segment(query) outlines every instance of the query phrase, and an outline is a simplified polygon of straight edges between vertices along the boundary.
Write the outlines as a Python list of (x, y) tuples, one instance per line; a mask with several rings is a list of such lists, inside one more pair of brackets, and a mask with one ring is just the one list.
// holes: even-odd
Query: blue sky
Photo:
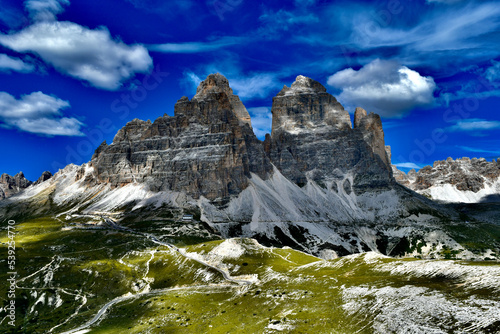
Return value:
[(10, 1), (0, 0), (0, 138), (2, 145), (0, 173), (14, 174), (22, 170), (28, 178), (34, 180), (45, 170), (56, 171), (69, 163), (81, 164), (90, 160), (94, 150), (104, 140), (111, 143), (117, 130), (134, 118), (153, 120), (165, 114), (172, 115), (175, 102), (184, 95), (192, 98), (198, 83), (211, 73), (218, 72), (224, 74), (251, 114), (255, 132), (260, 139), (270, 130), (272, 97), (301, 74), (321, 82), (351, 113), (359, 106), (382, 115), (387, 144), (392, 146), (392, 162), (402, 167), (421, 167), (436, 160), (466, 156), (492, 159), (500, 156), (500, 3), (496, 1), (436, 0), (332, 1), (310, 0), (281, 1), (217, 0), (202, 1), (118, 0), (42, 0)]

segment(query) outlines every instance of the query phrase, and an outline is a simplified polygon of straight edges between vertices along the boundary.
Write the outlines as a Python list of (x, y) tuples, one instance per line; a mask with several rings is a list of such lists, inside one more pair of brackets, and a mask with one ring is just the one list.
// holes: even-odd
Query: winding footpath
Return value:
[[(226, 281), (240, 285), (250, 285), (254, 282), (248, 280), (236, 279), (230, 276), (228, 272), (197, 258), (190, 256), (183, 250), (174, 245), (160, 240), (153, 235), (136, 231), (118, 224), (108, 216), (101, 214), (100, 215), (108, 225), (114, 229), (133, 234), (140, 235), (159, 245), (167, 247), (176, 251), (182, 256), (186, 258), (197, 262), (207, 267), (215, 270), (222, 274), (223, 277)], [(129, 294), (115, 298), (103, 305), (92, 319), (78, 327), (68, 331), (62, 332), (62, 334), (71, 334), (83, 331), (87, 329), (94, 324), (99, 321), (106, 312), (109, 309), (113, 306), (124, 301), (148, 295), (155, 295), (177, 290), (212, 287), (209, 285), (194, 285), (196, 286), (178, 287), (156, 290), (145, 292), (141, 292), (134, 294)]]
[(209, 285), (194, 285), (196, 286), (178, 287), (163, 289), (154, 290), (147, 292), (143, 292), (135, 294), (128, 294), (123, 296), (117, 297), (113, 299), (104, 305), (91, 320), (80, 326), (71, 330), (60, 333), (62, 334), (71, 334), (82, 331), (86, 329), (98, 321), (104, 315), (106, 311), (114, 305), (124, 301), (145, 296), (150, 296), (159, 295), (167, 292), (181, 290), (190, 289), (205, 288), (212, 287)]

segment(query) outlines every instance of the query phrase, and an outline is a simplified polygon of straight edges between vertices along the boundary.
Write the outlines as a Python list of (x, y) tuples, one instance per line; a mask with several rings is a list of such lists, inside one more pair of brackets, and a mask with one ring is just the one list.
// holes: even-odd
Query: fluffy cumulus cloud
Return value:
[(22, 60), (17, 58), (10, 57), (4, 54), (0, 54), (0, 71), (7, 72), (13, 71), (25, 73), (31, 72), (35, 70), (35, 67), (31, 64), (26, 63)]
[(52, 21), (56, 19), (56, 16), (64, 11), (64, 6), (69, 5), (69, 0), (28, 0), (24, 2), (25, 7), (28, 12), (31, 19), (35, 21)]
[(416, 107), (423, 107), (431, 105), (434, 101), (433, 93), (436, 88), (436, 85), (432, 77), (424, 77), (415, 71), (394, 61), (388, 61), (376, 59), (358, 70), (357, 71), (351, 68), (345, 69), (338, 72), (328, 78), (328, 84), (333, 87), (340, 89), (341, 93), (339, 97), (341, 101), (350, 106), (359, 106), (363, 107), (369, 111), (377, 112), (384, 117), (402, 117)]
[(21, 53), (33, 53), (62, 73), (85, 81), (98, 88), (110, 90), (115, 90), (121, 87), (124, 82), (138, 73), (148, 72), (152, 66), (152, 59), (146, 49), (141, 45), (134, 45), (130, 46), (118, 40), (113, 39), (107, 29), (103, 27), (92, 30), (71, 22), (53, 22), (43, 21), (34, 24), (16, 33), (8, 35), (0, 35), (0, 44)]
[(272, 121), (272, 116), (271, 112), (270, 107), (256, 107), (254, 108), (249, 108), (248, 111), (251, 117), (252, 126), (255, 134), (258, 138), (263, 140), (265, 138), (265, 134), (271, 133)]
[(18, 99), (5, 92), (0, 92), (0, 126), (8, 128), (16, 128), (22, 131), (37, 134), (51, 136), (82, 136), (84, 135), (80, 130), (84, 124), (74, 118), (62, 117), (62, 110), (71, 106), (68, 102), (41, 92), (34, 92), (28, 95), (25, 95)]

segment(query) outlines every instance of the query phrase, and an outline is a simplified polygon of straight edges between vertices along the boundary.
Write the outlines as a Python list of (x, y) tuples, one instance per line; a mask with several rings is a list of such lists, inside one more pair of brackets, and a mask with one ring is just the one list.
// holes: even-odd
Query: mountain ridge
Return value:
[[(213, 74), (201, 83), (194, 98), (183, 97), (176, 102), (174, 116), (163, 115), (153, 122), (134, 119), (119, 130), (111, 144), (104, 142), (97, 148), (90, 162), (79, 166), (69, 165), (46, 181), (33, 186), (15, 196), (0, 202), (0, 213), (5, 217), (24, 217), (43, 214), (90, 215), (97, 213), (118, 215), (120, 221), (163, 221), (162, 216), (177, 220), (185, 213), (192, 214), (204, 227), (224, 237), (250, 237), (268, 245), (285, 245), (317, 255), (332, 257), (367, 251), (375, 251), (390, 255), (413, 254), (418, 243), (434, 244), (431, 248), (419, 252), (420, 256), (438, 256), (447, 247), (454, 249), (465, 258), (477, 257), (450, 236), (449, 224), (462, 224), (465, 216), (454, 208), (443, 206), (398, 184), (394, 178), (390, 162), (390, 151), (385, 145), (382, 124), (379, 116), (357, 107), (352, 123), (347, 111), (319, 82), (299, 75), (290, 88), (285, 86), (273, 99), (273, 130), (262, 142), (255, 136), (238, 97), (233, 94), (226, 79), (221, 74)], [(492, 248), (499, 248), (494, 240)]]

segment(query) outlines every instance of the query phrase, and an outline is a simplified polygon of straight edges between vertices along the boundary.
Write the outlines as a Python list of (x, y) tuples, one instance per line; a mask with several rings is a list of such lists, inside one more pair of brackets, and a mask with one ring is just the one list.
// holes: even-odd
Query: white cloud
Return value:
[(432, 77), (423, 77), (417, 72), (399, 64), (394, 61), (388, 61), (377, 59), (363, 67), (357, 71), (350, 68), (342, 70), (336, 73), (328, 78), (328, 85), (341, 89), (342, 91), (339, 97), (341, 101), (351, 106), (360, 106), (370, 111), (378, 112), (382, 117), (402, 117), (414, 108), (428, 106), (434, 102), (433, 92), (437, 87)]
[(484, 153), (493, 154), (497, 155), (500, 154), (500, 150), (489, 150), (481, 148), (476, 148), (465, 146), (456, 146), (459, 148), (469, 152), (480, 153)]
[(486, 79), (493, 83), (500, 83), (500, 61), (492, 61), (492, 66), (486, 69), (485, 74)]
[[(350, 33), (347, 33), (348, 39), (345, 44), (351, 46), (356, 50), (364, 52), (368, 49), (377, 50), (383, 50), (388, 47), (398, 51), (397, 59), (403, 60), (405, 64), (414, 64), (425, 65), (444, 72), (450, 72), (469, 64), (471, 60), (482, 61), (495, 58), (499, 55), (499, 49), (495, 37), (500, 27), (500, 6), (496, 3), (490, 2), (471, 1), (464, 5), (436, 8), (424, 12), (417, 18), (418, 22), (414, 24), (398, 24), (399, 21), (389, 15), (390, 24), (386, 24), (384, 16), (379, 17), (372, 15), (378, 11), (371, 8), (356, 8), (357, 12), (350, 13), (350, 23)], [(410, 5), (406, 6), (401, 2), (401, 9), (412, 10)], [(325, 42), (329, 41), (326, 37)]]
[(417, 169), (415, 170), (417, 170), (421, 168), (422, 167), (414, 163), (410, 162), (405, 162), (403, 163), (395, 163), (394, 165), (399, 168)]
[(0, 92), (0, 121), (4, 127), (11, 128), (16, 128), (22, 131), (37, 134), (52, 136), (60, 135), (61, 136), (84, 136), (80, 129), (84, 124), (74, 118), (62, 117), (62, 110), (70, 107), (69, 102), (40, 92), (34, 92), (28, 95), (24, 95), (17, 99), (11, 95), (5, 92)]
[(26, 63), (22, 60), (17, 58), (10, 57), (4, 54), (0, 54), (0, 71), (13, 71), (25, 73), (34, 71), (35, 67), (31, 64)]
[(251, 117), (252, 126), (255, 134), (258, 138), (262, 140), (265, 138), (265, 134), (271, 133), (272, 123), (272, 116), (270, 107), (257, 107), (253, 108), (248, 108), (248, 111)]
[(206, 42), (196, 42), (176, 43), (172, 43), (156, 44), (147, 46), (149, 50), (158, 52), (169, 53), (197, 53), (213, 51), (219, 49), (229, 46), (234, 45), (239, 43), (240, 39), (232, 37), (224, 37), (218, 40)]
[(268, 96), (272, 93), (274, 89), (278, 89), (282, 87), (282, 86), (275, 73), (258, 73), (246, 77), (242, 77), (228, 78), (229, 81), (232, 88), (235, 92), (241, 99), (264, 98)]
[(471, 132), (476, 135), (482, 135), (483, 131), (493, 130), (500, 129), (500, 121), (490, 121), (482, 119), (472, 118), (474, 119), (467, 119), (458, 121), (455, 125), (447, 128), (448, 131), (452, 131), (454, 132), (458, 131), (467, 132)]
[(56, 15), (62, 13), (64, 10), (63, 5), (69, 5), (69, 0), (26, 0), (24, 4), (26, 9), (29, 13), (30, 19), (37, 21), (52, 21), (56, 20)]
[(107, 29), (103, 27), (92, 30), (71, 22), (38, 22), (19, 32), (8, 35), (0, 35), (0, 44), (18, 52), (26, 53), (32, 52), (40, 56), (45, 62), (50, 64), (59, 71), (74, 77), (88, 82), (95, 87), (110, 90), (115, 90), (121, 87), (123, 83), (137, 73), (148, 72), (152, 66), (152, 59), (145, 48), (141, 45), (134, 45), (130, 46), (118, 40), (114, 40)]

